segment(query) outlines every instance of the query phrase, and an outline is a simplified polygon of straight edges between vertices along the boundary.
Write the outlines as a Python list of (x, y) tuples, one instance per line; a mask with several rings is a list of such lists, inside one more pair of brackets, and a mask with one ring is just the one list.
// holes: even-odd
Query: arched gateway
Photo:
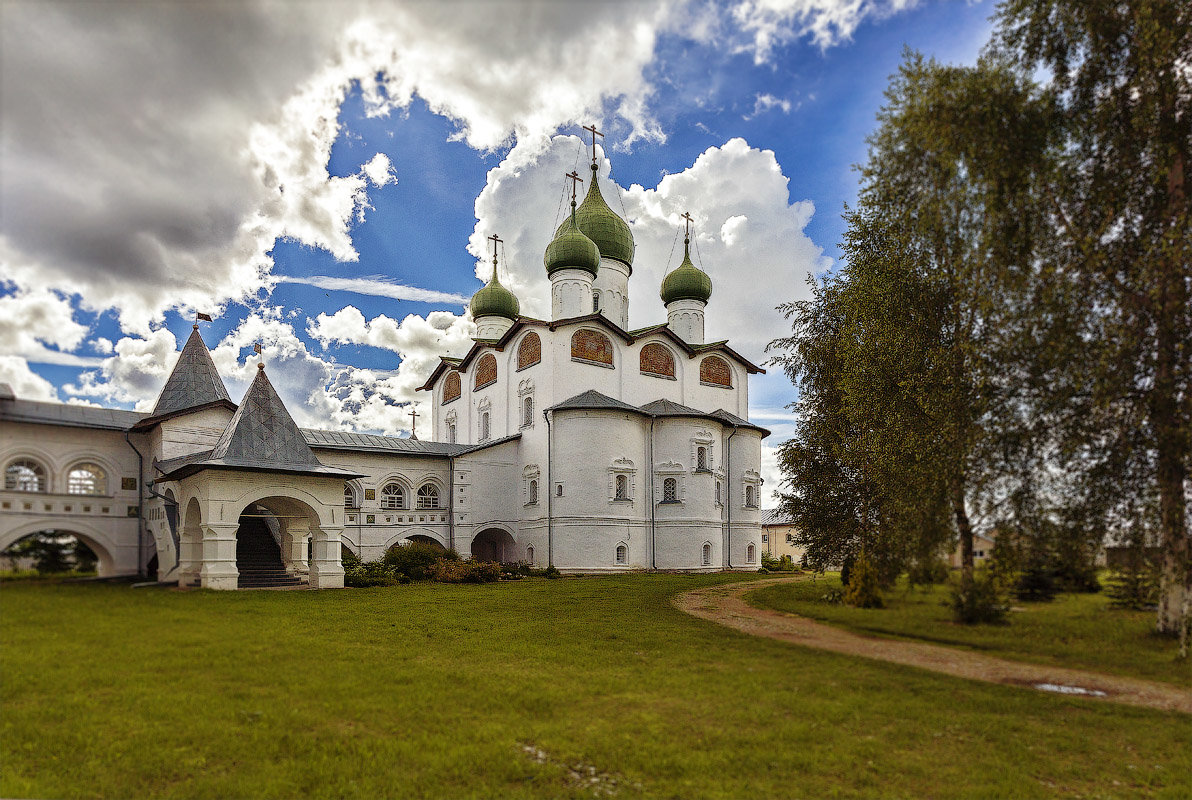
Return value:
[(500, 528), (489, 528), (482, 531), (473, 538), (471, 545), (472, 558), (479, 561), (509, 562), (516, 559), (515, 551), (515, 541), (510, 533)]

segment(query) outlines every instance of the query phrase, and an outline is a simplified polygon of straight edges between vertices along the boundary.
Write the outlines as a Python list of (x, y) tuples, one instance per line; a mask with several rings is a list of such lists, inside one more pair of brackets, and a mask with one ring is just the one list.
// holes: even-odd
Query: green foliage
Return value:
[(914, 560), (907, 572), (909, 586), (930, 586), (947, 583), (950, 573), (949, 566), (945, 560), (934, 554), (929, 554), (918, 557)]
[(1014, 594), (1017, 599), (1025, 601), (1051, 601), (1058, 591), (1053, 555), (1043, 546), (1035, 546), (1028, 552), (1023, 568), (1014, 585)]
[(773, 557), (768, 553), (763, 553), (761, 559), (762, 567), (769, 572), (795, 572), (797, 569), (790, 555), (784, 555), (778, 558)]
[(848, 605), (859, 608), (880, 608), (884, 607), (881, 591), (879, 570), (867, 553), (862, 552), (857, 558), (852, 570), (850, 580), (844, 592), (843, 601)]
[(62, 575), (70, 573), (91, 573), (95, 571), (98, 560), (94, 552), (75, 536), (54, 531), (46, 531), (27, 536), (10, 546), (4, 553), (9, 556), (31, 558), (34, 562), (34, 570), (44, 575)]
[(995, 577), (987, 571), (981, 571), (968, 580), (963, 579), (953, 582), (948, 603), (951, 609), (954, 621), (967, 625), (1005, 623), (1009, 607), (1002, 589)]
[(474, 584), (489, 583), (499, 581), (502, 575), (502, 566), (496, 562), (464, 560), (443, 560), (436, 561), (430, 574), (434, 581), (442, 583), (463, 583)]
[(413, 582), (432, 579), (435, 566), (439, 561), (459, 561), (461, 556), (455, 551), (446, 549), (439, 545), (427, 542), (414, 541), (403, 544), (395, 545), (388, 550), (382, 559), (384, 564), (396, 575), (403, 575)]
[(1159, 593), (1159, 569), (1152, 559), (1148, 558), (1141, 539), (1130, 546), (1125, 562), (1110, 571), (1106, 584), (1105, 593), (1110, 599), (1110, 606), (1116, 609), (1143, 610), (1153, 609), (1157, 605)]

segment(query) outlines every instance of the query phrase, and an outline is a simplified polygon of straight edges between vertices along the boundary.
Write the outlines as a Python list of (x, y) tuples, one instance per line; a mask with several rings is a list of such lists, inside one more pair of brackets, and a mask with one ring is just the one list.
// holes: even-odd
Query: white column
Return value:
[(706, 303), (697, 300), (675, 300), (666, 306), (668, 317), (668, 327), (684, 341), (690, 344), (703, 344), (705, 339), (704, 320)]
[(239, 524), (205, 524), (201, 526), (203, 534), (201, 544), (202, 556), (202, 565), (200, 569), (201, 588), (220, 590), (234, 590), (238, 588), (238, 570), (236, 562), (236, 536)]
[(202, 539), (203, 533), (200, 525), (193, 528), (183, 527), (179, 540), (179, 558), (176, 575), (180, 587), (188, 584), (199, 578), (199, 574), (202, 558)]
[(505, 317), (489, 315), (485, 315), (474, 319), (477, 327), (475, 339), (498, 339), (513, 325), (513, 321)]
[(593, 280), (591, 274), (584, 270), (567, 268), (558, 270), (551, 275), (552, 299), (552, 320), (575, 317), (592, 313)]
[(344, 573), (340, 555), (341, 551), (340, 539), (343, 527), (319, 527), (311, 526), (313, 538), (313, 559), (310, 565), (310, 587), (320, 589), (344, 587)]
[(600, 293), (600, 312), (608, 319), (624, 329), (628, 329), (629, 309), (629, 291), (628, 287), (630, 268), (618, 260), (606, 258), (602, 258), (599, 273), (593, 284), (593, 290)]
[(304, 575), (308, 573), (309, 569), (307, 561), (307, 541), (310, 535), (310, 527), (309, 522), (302, 520), (287, 520), (282, 536), (282, 551), (284, 560), (288, 569), (296, 575)]

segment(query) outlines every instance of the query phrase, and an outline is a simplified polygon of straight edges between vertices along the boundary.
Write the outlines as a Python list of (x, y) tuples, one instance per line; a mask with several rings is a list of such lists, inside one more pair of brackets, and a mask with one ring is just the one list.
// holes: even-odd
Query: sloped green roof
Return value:
[(695, 300), (706, 303), (712, 292), (712, 283), (710, 277), (691, 262), (689, 254), (689, 240), (685, 238), (684, 258), (680, 266), (665, 277), (662, 283), (660, 294), (664, 304), (686, 299)]
[(568, 268), (586, 270), (595, 277), (599, 269), (601, 253), (594, 241), (583, 233), (577, 223), (577, 210), (573, 203), (571, 212), (545, 251), (544, 262), (548, 276), (559, 270)]
[(520, 304), (515, 295), (499, 283), (496, 262), (494, 257), (493, 272), (490, 281), (473, 296), (470, 302), (471, 313), (474, 319), (484, 316), (498, 316), (514, 320), (518, 317), (520, 310)]
[[(595, 243), (601, 256), (618, 260), (631, 268), (635, 249), (633, 237), (629, 225), (608, 206), (599, 189), (597, 178), (597, 166), (592, 164), (592, 176), (587, 196), (575, 211), (575, 220), (581, 232)], [(568, 223), (566, 220), (556, 233), (556, 237)]]

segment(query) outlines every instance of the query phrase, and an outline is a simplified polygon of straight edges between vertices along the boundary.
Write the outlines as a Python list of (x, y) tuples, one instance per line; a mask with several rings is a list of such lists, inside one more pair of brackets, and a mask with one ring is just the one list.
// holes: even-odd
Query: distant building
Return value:
[(796, 528), (791, 520), (785, 517), (776, 508), (761, 511), (761, 519), (763, 550), (769, 556), (775, 558), (789, 556), (796, 565), (800, 563), (806, 553), (806, 548), (795, 544)]
[[(973, 533), (973, 546), (974, 566), (987, 560), (992, 556), (995, 543), (996, 532), (992, 531), (988, 534)], [(958, 542), (956, 547), (948, 556), (949, 567), (958, 570), (961, 566), (961, 555)]]

